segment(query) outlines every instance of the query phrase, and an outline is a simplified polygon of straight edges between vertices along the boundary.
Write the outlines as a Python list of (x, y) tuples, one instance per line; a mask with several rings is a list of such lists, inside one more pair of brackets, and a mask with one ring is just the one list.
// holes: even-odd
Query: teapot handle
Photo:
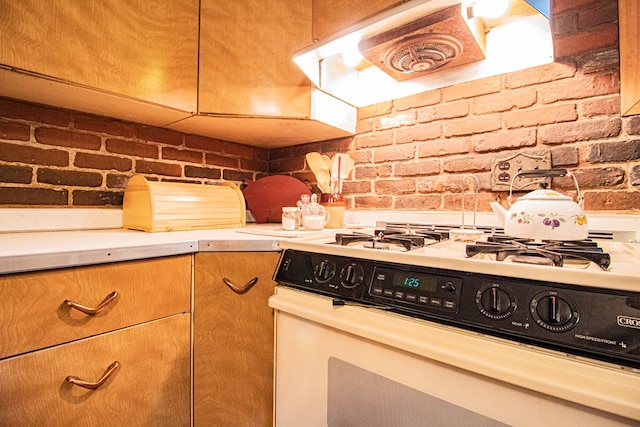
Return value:
[(577, 202), (582, 208), (583, 202), (583, 198), (581, 194), (577, 180), (573, 174), (564, 168), (552, 168), (554, 169), (526, 170), (520, 171), (515, 174), (512, 179), (510, 185), (509, 195), (507, 199), (508, 204), (511, 206), (514, 180), (519, 176), (525, 178), (559, 177), (570, 176), (573, 180), (577, 194)]

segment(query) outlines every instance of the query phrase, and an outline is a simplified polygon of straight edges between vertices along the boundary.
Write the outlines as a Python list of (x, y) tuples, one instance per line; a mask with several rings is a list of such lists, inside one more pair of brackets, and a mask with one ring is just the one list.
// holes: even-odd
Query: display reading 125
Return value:
[(410, 274), (403, 272), (395, 272), (393, 276), (393, 285), (398, 286), (411, 288), (415, 290), (420, 290), (430, 292), (434, 292), (437, 287), (437, 280), (435, 277), (419, 274)]

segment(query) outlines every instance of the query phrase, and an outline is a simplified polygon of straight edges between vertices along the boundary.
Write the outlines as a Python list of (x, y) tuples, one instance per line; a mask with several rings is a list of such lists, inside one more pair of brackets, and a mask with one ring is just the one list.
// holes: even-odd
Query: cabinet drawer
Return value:
[[(87, 426), (124, 425), (128, 426), (153, 425), (188, 426), (190, 422), (190, 314), (182, 314), (63, 345), (6, 359), (0, 361), (0, 425), (34, 425)], [(87, 381), (96, 381), (115, 360), (120, 364), (101, 386), (92, 391), (66, 381), (67, 376), (76, 376)]]
[[(171, 315), (190, 311), (191, 255), (171, 257), (38, 272), (0, 276), (0, 328), (2, 335), (0, 342), (0, 359), (5, 357), (55, 345)], [(65, 301), (70, 300), (86, 306), (97, 307), (113, 290), (119, 294), (100, 313), (89, 315), (67, 305)]]

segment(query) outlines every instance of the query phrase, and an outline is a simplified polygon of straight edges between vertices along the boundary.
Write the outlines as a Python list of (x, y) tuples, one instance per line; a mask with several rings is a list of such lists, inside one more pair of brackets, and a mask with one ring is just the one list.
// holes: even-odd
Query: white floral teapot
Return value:
[[(517, 173), (511, 180), (510, 191), (508, 201), (510, 207), (508, 211), (496, 202), (490, 202), (491, 207), (504, 222), (504, 231), (507, 236), (540, 240), (574, 241), (586, 239), (588, 235), (587, 219), (581, 206), (582, 199), (576, 178), (568, 171), (564, 169), (551, 169), (547, 170), (523, 171)], [(571, 176), (576, 187), (578, 204), (570, 197), (550, 189), (539, 189), (531, 192), (519, 198), (515, 203), (511, 204), (514, 180), (519, 176), (524, 177), (554, 177)]]

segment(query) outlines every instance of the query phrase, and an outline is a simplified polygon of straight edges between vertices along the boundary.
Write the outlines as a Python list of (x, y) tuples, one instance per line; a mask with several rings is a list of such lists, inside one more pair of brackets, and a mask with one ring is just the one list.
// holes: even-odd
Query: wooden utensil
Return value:
[(324, 162), (321, 154), (317, 152), (309, 152), (311, 153), (307, 153), (305, 157), (308, 165), (311, 170), (314, 174), (315, 175), (316, 174), (318, 169), (324, 167)]

